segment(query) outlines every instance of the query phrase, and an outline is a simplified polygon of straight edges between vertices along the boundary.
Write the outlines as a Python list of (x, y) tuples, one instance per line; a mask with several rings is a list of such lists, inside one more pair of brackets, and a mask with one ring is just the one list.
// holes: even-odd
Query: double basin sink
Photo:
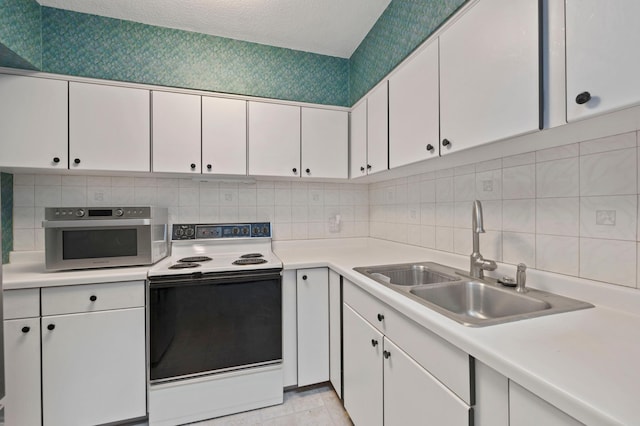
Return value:
[(526, 293), (518, 293), (512, 288), (505, 287), (490, 279), (481, 280), (470, 277), (463, 271), (432, 262), (425, 262), (367, 267), (359, 267), (354, 270), (466, 326), (484, 326), (498, 324), (530, 318), (593, 307), (592, 304), (550, 293), (529, 288)]

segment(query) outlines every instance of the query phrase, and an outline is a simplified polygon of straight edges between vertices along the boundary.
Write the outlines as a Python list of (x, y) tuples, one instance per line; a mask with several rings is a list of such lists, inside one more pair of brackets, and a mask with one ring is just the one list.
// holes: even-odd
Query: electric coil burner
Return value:
[[(247, 223), (243, 224), (174, 224), (172, 230), (172, 256), (157, 263), (149, 270), (148, 277), (149, 401), (149, 424), (182, 424), (255, 408), (278, 404), (283, 401), (282, 342), (282, 263), (271, 250), (271, 223)], [(200, 402), (194, 402), (194, 394)], [(173, 404), (166, 405), (168, 398)]]

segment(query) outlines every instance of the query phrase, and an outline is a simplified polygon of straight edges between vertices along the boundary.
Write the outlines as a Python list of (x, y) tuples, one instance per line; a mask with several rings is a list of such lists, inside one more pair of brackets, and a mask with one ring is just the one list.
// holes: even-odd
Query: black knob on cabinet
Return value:
[(292, 171), (295, 175), (297, 172), (297, 168), (293, 168)]
[(585, 91), (577, 95), (575, 100), (577, 104), (581, 104), (580, 105), (587, 103), (591, 98), (591, 94), (589, 92)]
[(372, 346), (375, 347), (378, 345), (378, 341), (374, 339), (372, 339), (371, 342)]
[(29, 326), (26, 326), (22, 327), (21, 331), (24, 333), (28, 333), (30, 331), (30, 327)]
[(372, 167), (370, 164), (367, 164), (367, 168), (369, 171)]
[(384, 351), (383, 354), (384, 358), (387, 359), (391, 356), (391, 353), (388, 351)]
[(303, 280), (307, 280), (307, 275), (303, 275), (302, 278)]
[(77, 164), (75, 165), (80, 164), (81, 160), (79, 158), (75, 158), (74, 161), (74, 163)]
[(434, 149), (433, 145), (431, 144), (427, 144), (426, 146), (426, 150), (431, 151), (435, 150)]
[(363, 165), (361, 168), (360, 166), (360, 171), (363, 172), (365, 171), (365, 167)]
[(58, 157), (54, 157), (53, 160), (54, 164), (55, 162), (56, 164), (60, 162), (60, 158)]
[(377, 317), (378, 321), (382, 322), (384, 319), (384, 315), (382, 314), (377, 314)]
[(308, 174), (310, 174), (310, 169), (308, 168), (304, 170), (306, 171), (305, 172)]
[(451, 144), (451, 142), (447, 139), (443, 139), (442, 144), (442, 146), (450, 146)]
[(55, 329), (55, 324), (49, 324), (47, 327), (48, 331), (49, 329), (50, 331)]
[(91, 302), (95, 302), (97, 300), (97, 296), (93, 295), (91, 295), (89, 299)]
[(208, 170), (211, 170), (212, 169), (212, 165), (211, 164), (207, 164), (207, 166), (206, 166)]
[(191, 169), (195, 169), (196, 168), (196, 164), (195, 163), (191, 163), (190, 165)]

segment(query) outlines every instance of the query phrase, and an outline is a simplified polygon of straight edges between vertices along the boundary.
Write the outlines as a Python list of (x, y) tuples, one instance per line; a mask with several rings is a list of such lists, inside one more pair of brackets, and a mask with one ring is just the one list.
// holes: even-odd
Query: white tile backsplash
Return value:
[(577, 156), (565, 159), (548, 161), (536, 164), (536, 195), (538, 198), (561, 197), (571, 197), (578, 196), (580, 192), (580, 162)]
[(542, 198), (536, 200), (536, 232), (540, 234), (571, 236), (579, 236), (580, 200), (577, 196), (569, 198)]
[(585, 238), (580, 238), (580, 276), (584, 278), (608, 282), (625, 286), (632, 287), (636, 287), (636, 266), (637, 256), (636, 252), (637, 244), (635, 241), (620, 241)]
[(503, 191), (503, 199), (518, 199), (535, 198), (536, 193), (535, 191), (536, 187), (535, 164), (529, 164), (515, 167), (503, 168), (503, 181), (502, 185)]
[(637, 194), (637, 148), (632, 148), (582, 156), (580, 158), (580, 196), (608, 195), (624, 195)]
[(627, 196), (611, 196), (589, 197), (581, 197), (580, 202), (580, 236), (585, 237), (636, 241), (637, 233), (637, 218), (638, 208), (637, 203), (638, 199), (637, 195), (631, 195)]
[(536, 268), (542, 270), (570, 275), (578, 276), (579, 268), (579, 238), (575, 237), (556, 236), (536, 234)]

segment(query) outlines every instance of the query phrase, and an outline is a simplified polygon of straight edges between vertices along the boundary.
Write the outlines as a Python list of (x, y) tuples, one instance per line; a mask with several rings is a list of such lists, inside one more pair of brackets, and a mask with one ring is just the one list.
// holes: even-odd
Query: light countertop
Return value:
[[(408, 317), (439, 335), (485, 364), (582, 422), (590, 425), (639, 424), (636, 405), (640, 396), (640, 290), (627, 288), (529, 269), (527, 279), (529, 286), (593, 303), (594, 308), (479, 328), (466, 327), (354, 271), (354, 267), (399, 263), (432, 261), (463, 269), (468, 268), (468, 257), (370, 238), (273, 242), (273, 248), (287, 269), (329, 267)], [(44, 271), (42, 252), (19, 255), (10, 265), (3, 265), (4, 290), (54, 286), (137, 280), (145, 280), (148, 267), (133, 267), (57, 272)], [(515, 275), (515, 266), (499, 264), (496, 276)]]

